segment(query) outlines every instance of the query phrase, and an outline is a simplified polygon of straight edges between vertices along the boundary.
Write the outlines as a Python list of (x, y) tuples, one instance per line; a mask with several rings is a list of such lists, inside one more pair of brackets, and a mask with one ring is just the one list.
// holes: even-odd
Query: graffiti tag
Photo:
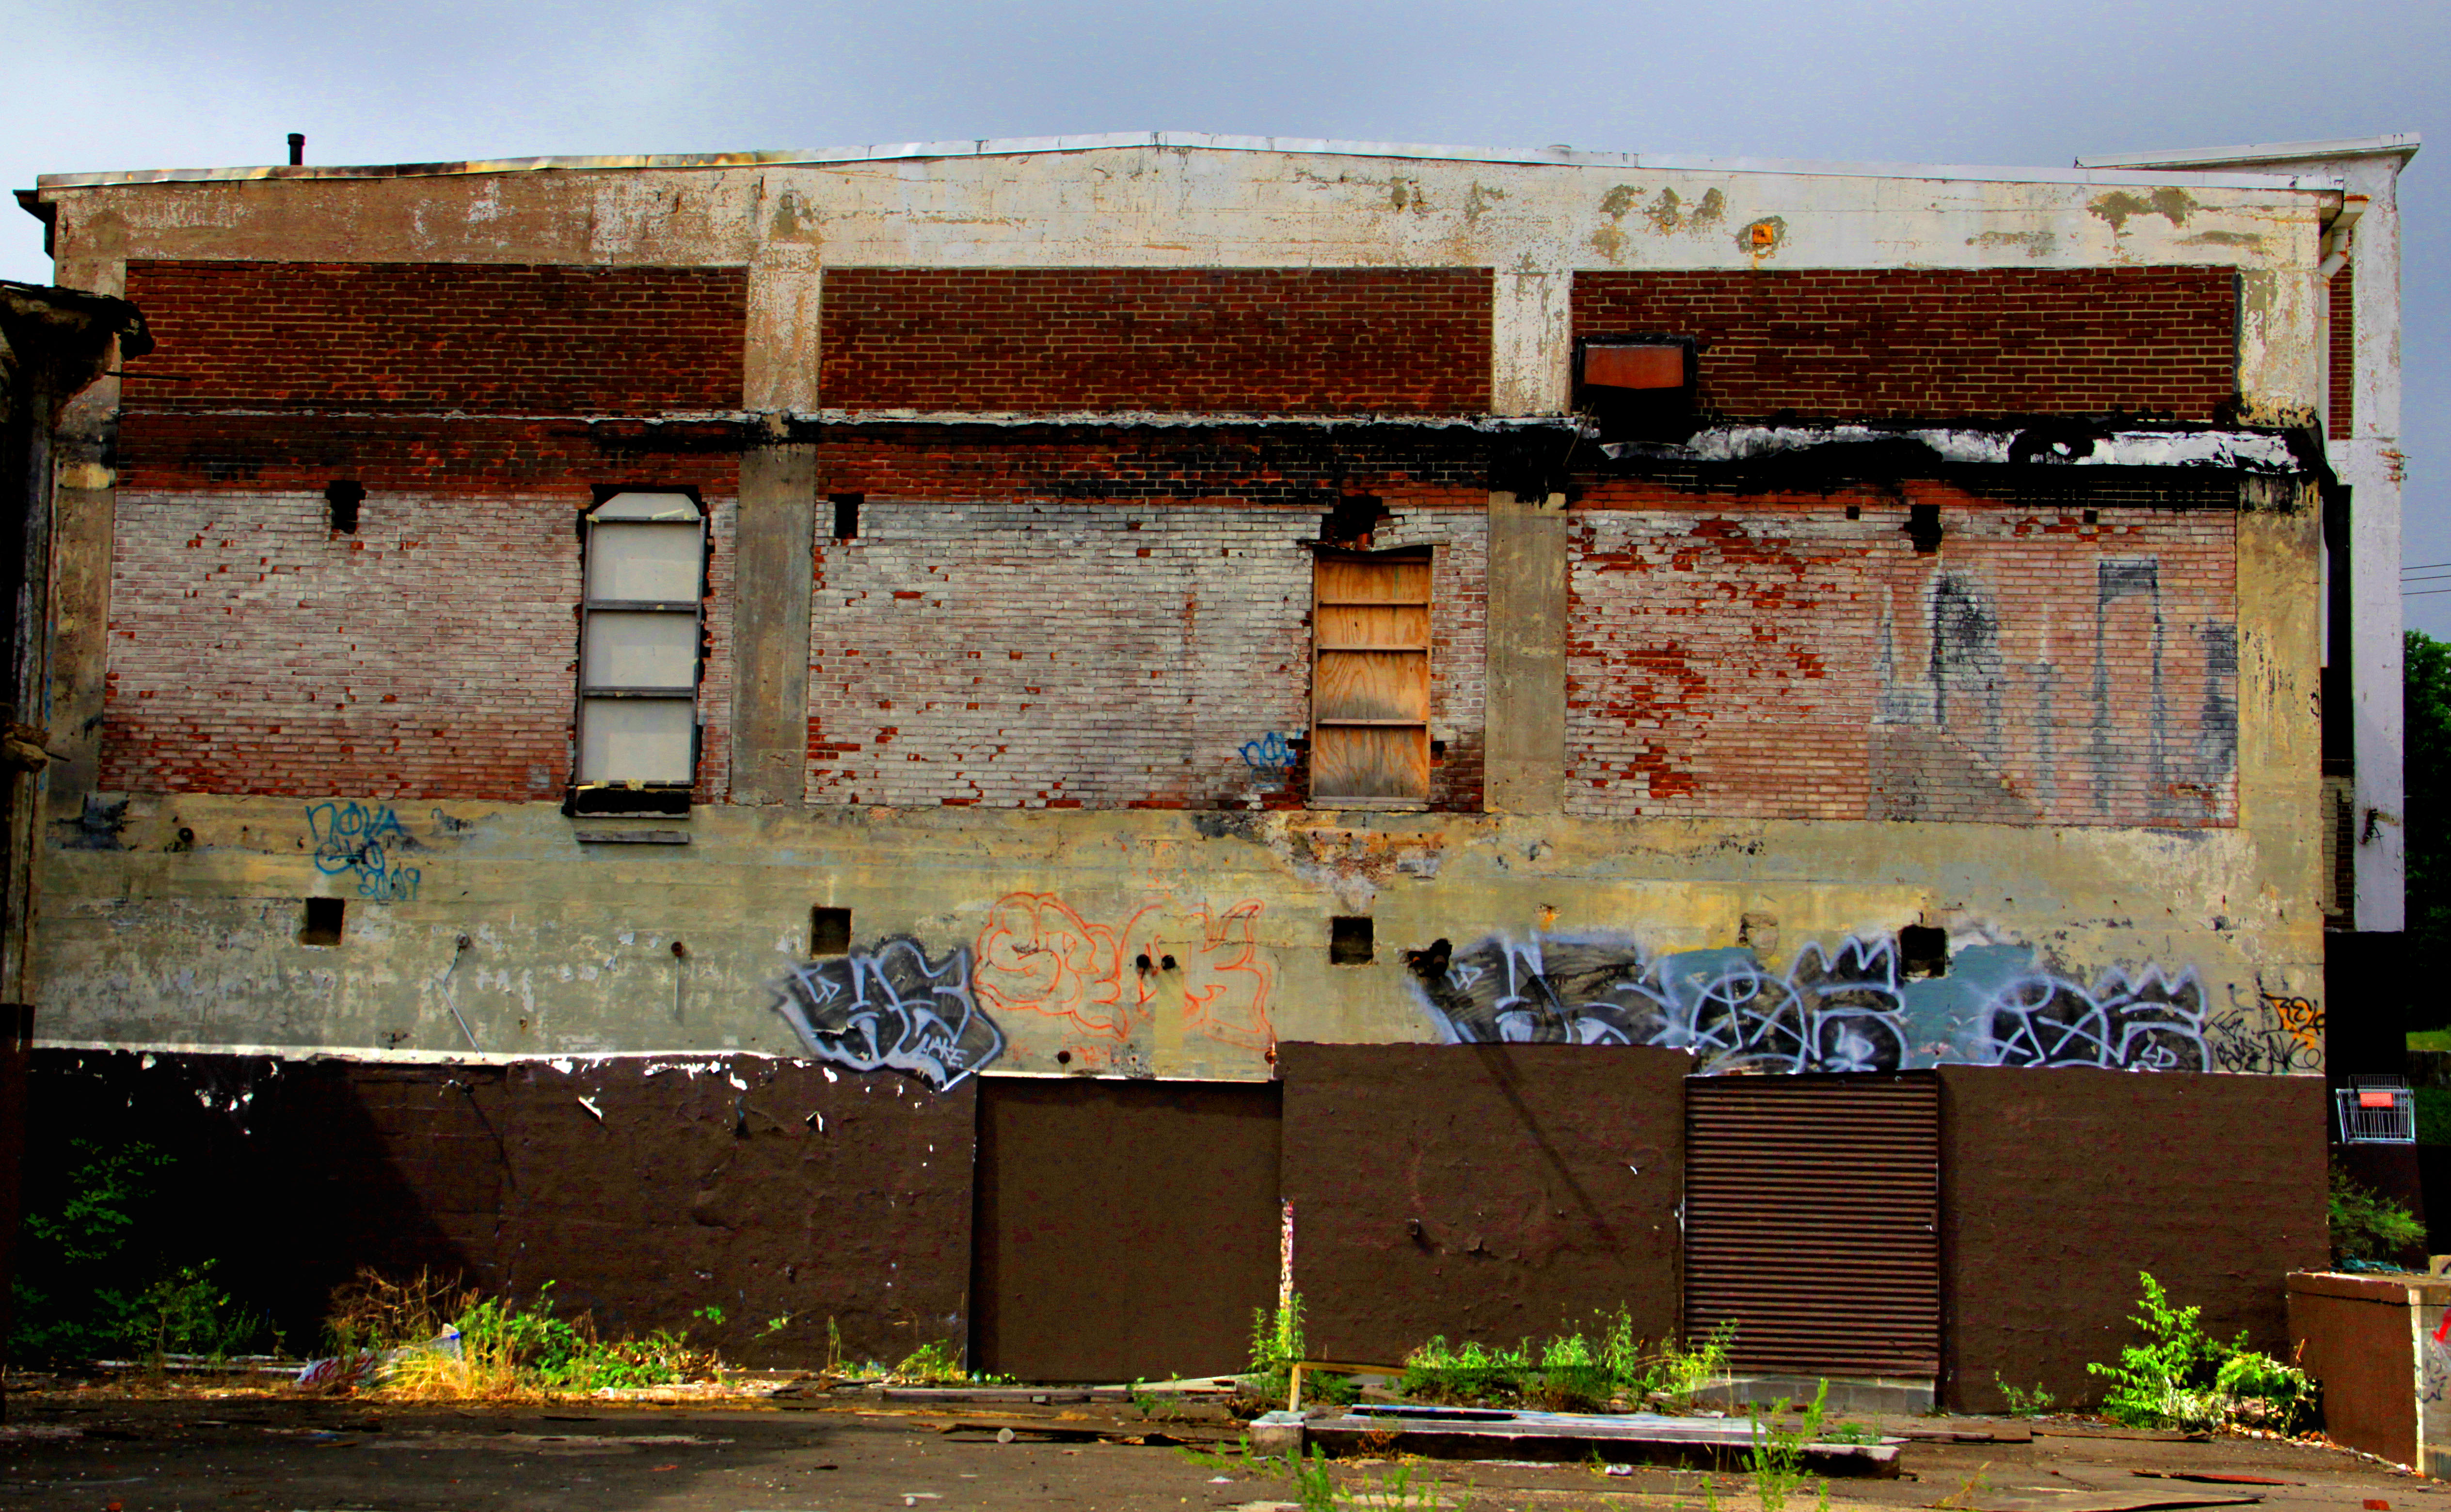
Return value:
[(414, 901), (422, 876), (419, 868), (397, 866), (391, 852), (422, 848), (388, 804), (370, 807), (353, 801), (343, 804), (326, 801), (306, 809), (317, 869), (325, 876), (355, 874), (358, 897), (385, 901)]
[(1245, 743), (1239, 748), (1242, 757), (1253, 771), (1281, 771), (1295, 766), (1295, 754), (1284, 737), (1281, 732), (1271, 731), (1260, 739)]
[(895, 937), (846, 956), (799, 963), (775, 985), (775, 1006), (812, 1056), (857, 1071), (893, 1070), (913, 1076), (940, 1092), (952, 1087), (998, 1058), (1006, 1045), (1003, 1034), (971, 997), (970, 951), (958, 946), (940, 960), (931, 960), (921, 943), (908, 937)]
[(1246, 900), (1217, 915), (1203, 909), (1175, 912), (1164, 903), (1142, 907), (1118, 929), (1089, 921), (1053, 894), (1012, 893), (995, 903), (976, 942), (976, 984), (981, 998), (1000, 1011), (1029, 1012), (1066, 1019), (1079, 1037), (1123, 1042), (1150, 1018), (1160, 991), (1180, 991), (1186, 1031), (1244, 1048), (1265, 1049), (1275, 1041), (1267, 1009), (1273, 975), (1256, 938), (1262, 903)]
[(2221, 1071), (2271, 1074), (2321, 1071), (2324, 1010), (2310, 999), (2262, 993), (2261, 1007), (2271, 1022), (2258, 1021), (2243, 1011), (2234, 1011), (2207, 1024), (2207, 1042)]

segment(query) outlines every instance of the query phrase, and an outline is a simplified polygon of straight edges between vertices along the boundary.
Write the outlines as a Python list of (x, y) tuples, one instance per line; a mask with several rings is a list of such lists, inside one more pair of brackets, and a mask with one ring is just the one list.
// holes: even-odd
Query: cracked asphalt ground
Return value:
[[(573, 1404), (499, 1406), (313, 1400), (276, 1396), (147, 1398), (83, 1392), (13, 1393), (0, 1441), (0, 1505), (42, 1512), (167, 1512), (262, 1507), (289, 1512), (407, 1512), (427, 1508), (670, 1509), (679, 1512), (838, 1512), (873, 1508), (1252, 1508), (1293, 1503), (1297, 1492), (1283, 1475), (1231, 1472), (1168, 1445), (1046, 1439), (1085, 1428), (1054, 1409), (996, 1413), (1020, 1427), (1011, 1443), (958, 1413), (837, 1403), (790, 1411), (763, 1404), (714, 1408)], [(2186, 1512), (2194, 1508), (2261, 1507), (2288, 1512), (2451, 1512), (2451, 1488), (2326, 1446), (2232, 1438), (2204, 1442), (2111, 1436), (2098, 1424), (2010, 1425), (1994, 1420), (1912, 1419), (1879, 1425), (1994, 1436), (2010, 1442), (1914, 1442), (1906, 1447), (1899, 1480), (1827, 1482), (1831, 1508), (1966, 1512)], [(1593, 1466), (1360, 1460), (1334, 1469), (1351, 1505), (1475, 1509), (1645, 1508), (1764, 1512), (1747, 1476), (1645, 1468), (1612, 1476)], [(1399, 1472), (1413, 1477), (1414, 1499), (1398, 1504), (1383, 1494)], [(1157, 1425), (1189, 1438), (1231, 1435), (1230, 1426)], [(1818, 1490), (1809, 1486), (1788, 1502), (1787, 1512), (1818, 1512)]]

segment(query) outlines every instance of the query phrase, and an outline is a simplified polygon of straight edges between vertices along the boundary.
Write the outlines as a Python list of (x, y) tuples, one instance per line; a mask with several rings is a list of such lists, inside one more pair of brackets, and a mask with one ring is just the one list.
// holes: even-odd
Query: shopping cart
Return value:
[(2414, 1095), (2400, 1076), (2352, 1076), (2349, 1085), (2334, 1090), (2340, 1139), (2343, 1143), (2416, 1143)]

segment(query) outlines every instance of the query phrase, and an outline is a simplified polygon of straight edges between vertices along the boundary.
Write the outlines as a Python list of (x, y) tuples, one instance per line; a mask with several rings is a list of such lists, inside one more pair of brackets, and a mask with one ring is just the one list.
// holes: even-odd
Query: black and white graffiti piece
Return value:
[(2036, 971), (1994, 990), (1987, 1006), (1993, 1064), (2038, 1066), (2089, 1066), (2150, 1070), (2208, 1071), (2216, 1068), (2206, 1042), (2202, 987), (2191, 970), (2172, 979), (2150, 965), (2135, 976), (2114, 967), (2090, 989)]
[(1418, 993), (1451, 1039), (1460, 1042), (1563, 1042), (1637, 1044), (1689, 1050), (1712, 1072), (1832, 1072), (1900, 1070), (1949, 1062), (2025, 1066), (2083, 1066), (2140, 1070), (2229, 1070), (2207, 1047), (2203, 989), (2193, 972), (2110, 970), (2088, 988), (2038, 968), (2028, 950), (1984, 945), (1961, 951), (1940, 977), (1906, 981), (1890, 939), (1849, 939), (1831, 950), (1810, 942), (1782, 974), (1772, 973), (1746, 947), (1696, 950), (1646, 959), (1637, 946), (1620, 940), (1536, 936), (1524, 942), (1492, 938), (1456, 954), (1443, 941), (1408, 957)]
[(892, 1070), (912, 1074), (939, 1091), (950, 1089), (997, 1058), (1006, 1047), (1002, 1032), (975, 1003), (971, 990), (971, 955), (968, 947), (955, 947), (942, 960), (931, 960), (917, 940), (898, 936), (847, 956), (798, 963), (775, 985), (776, 1006), (814, 1057), (858, 1071)]

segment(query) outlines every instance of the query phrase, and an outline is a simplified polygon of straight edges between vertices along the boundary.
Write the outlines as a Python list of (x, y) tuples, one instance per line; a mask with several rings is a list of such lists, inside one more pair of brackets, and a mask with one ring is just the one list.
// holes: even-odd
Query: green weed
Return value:
[(901, 1382), (924, 1384), (960, 1383), (969, 1381), (969, 1372), (951, 1345), (942, 1341), (931, 1341), (905, 1357), (891, 1372), (892, 1378)]
[(1251, 1474), (1256, 1464), (1252, 1458), (1250, 1442), (1247, 1433), (1241, 1438), (1238, 1449), (1230, 1454), (1188, 1444), (1175, 1444), (1176, 1453), (1196, 1466), (1224, 1473)]
[(2140, 1271), (2143, 1295), (2131, 1322), (2146, 1335), (2144, 1343), (2124, 1346), (2118, 1365), (2089, 1364), (2087, 1370), (2114, 1383), (2102, 1403), (2107, 1416), (2139, 1427), (2202, 1429), (2238, 1421), (2286, 1432), (2312, 1411), (2317, 1396), (2316, 1383), (2298, 1367), (2247, 1348), (2245, 1333), (2226, 1345), (2213, 1339), (2202, 1328), (2201, 1307), (2176, 1307), (2156, 1278)]
[[(1254, 1308), (1248, 1365), (1243, 1383), (1244, 1390), (1256, 1397), (1281, 1402), (1290, 1393), (1290, 1366), (1305, 1358), (1302, 1299), (1298, 1293), (1289, 1295), (1277, 1309)], [(1305, 1385), (1317, 1395), (1319, 1377), (1306, 1374)]]
[(1806, 1478), (1802, 1465), (1805, 1446), (1818, 1441), (1826, 1405), (1828, 1383), (1823, 1379), (1811, 1402), (1804, 1405), (1799, 1423), (1792, 1429), (1778, 1421), (1792, 1404), (1785, 1398), (1775, 1401), (1767, 1415), (1755, 1409), (1751, 1416), (1751, 1445), (1748, 1462), (1762, 1512), (1782, 1512), (1789, 1495)]
[(1594, 1410), (1618, 1399), (1644, 1400), (1658, 1396), (1681, 1402), (1723, 1374), (1734, 1329), (1724, 1327), (1689, 1349), (1670, 1343), (1649, 1353), (1634, 1334), (1630, 1310), (1597, 1316), (1592, 1331), (1561, 1334), (1537, 1346), (1528, 1339), (1512, 1347), (1486, 1346), (1471, 1340), (1457, 1347), (1436, 1335), (1407, 1356), (1397, 1389), (1407, 1398), (1452, 1405), (1525, 1404), (1554, 1411)]
[(2009, 1414), (2014, 1418), (2028, 1419), (2040, 1417), (2049, 1413), (2055, 1404), (2055, 1398), (2038, 1384), (2029, 1392), (2010, 1384), (1995, 1371), (1995, 1385), (2007, 1402)]

